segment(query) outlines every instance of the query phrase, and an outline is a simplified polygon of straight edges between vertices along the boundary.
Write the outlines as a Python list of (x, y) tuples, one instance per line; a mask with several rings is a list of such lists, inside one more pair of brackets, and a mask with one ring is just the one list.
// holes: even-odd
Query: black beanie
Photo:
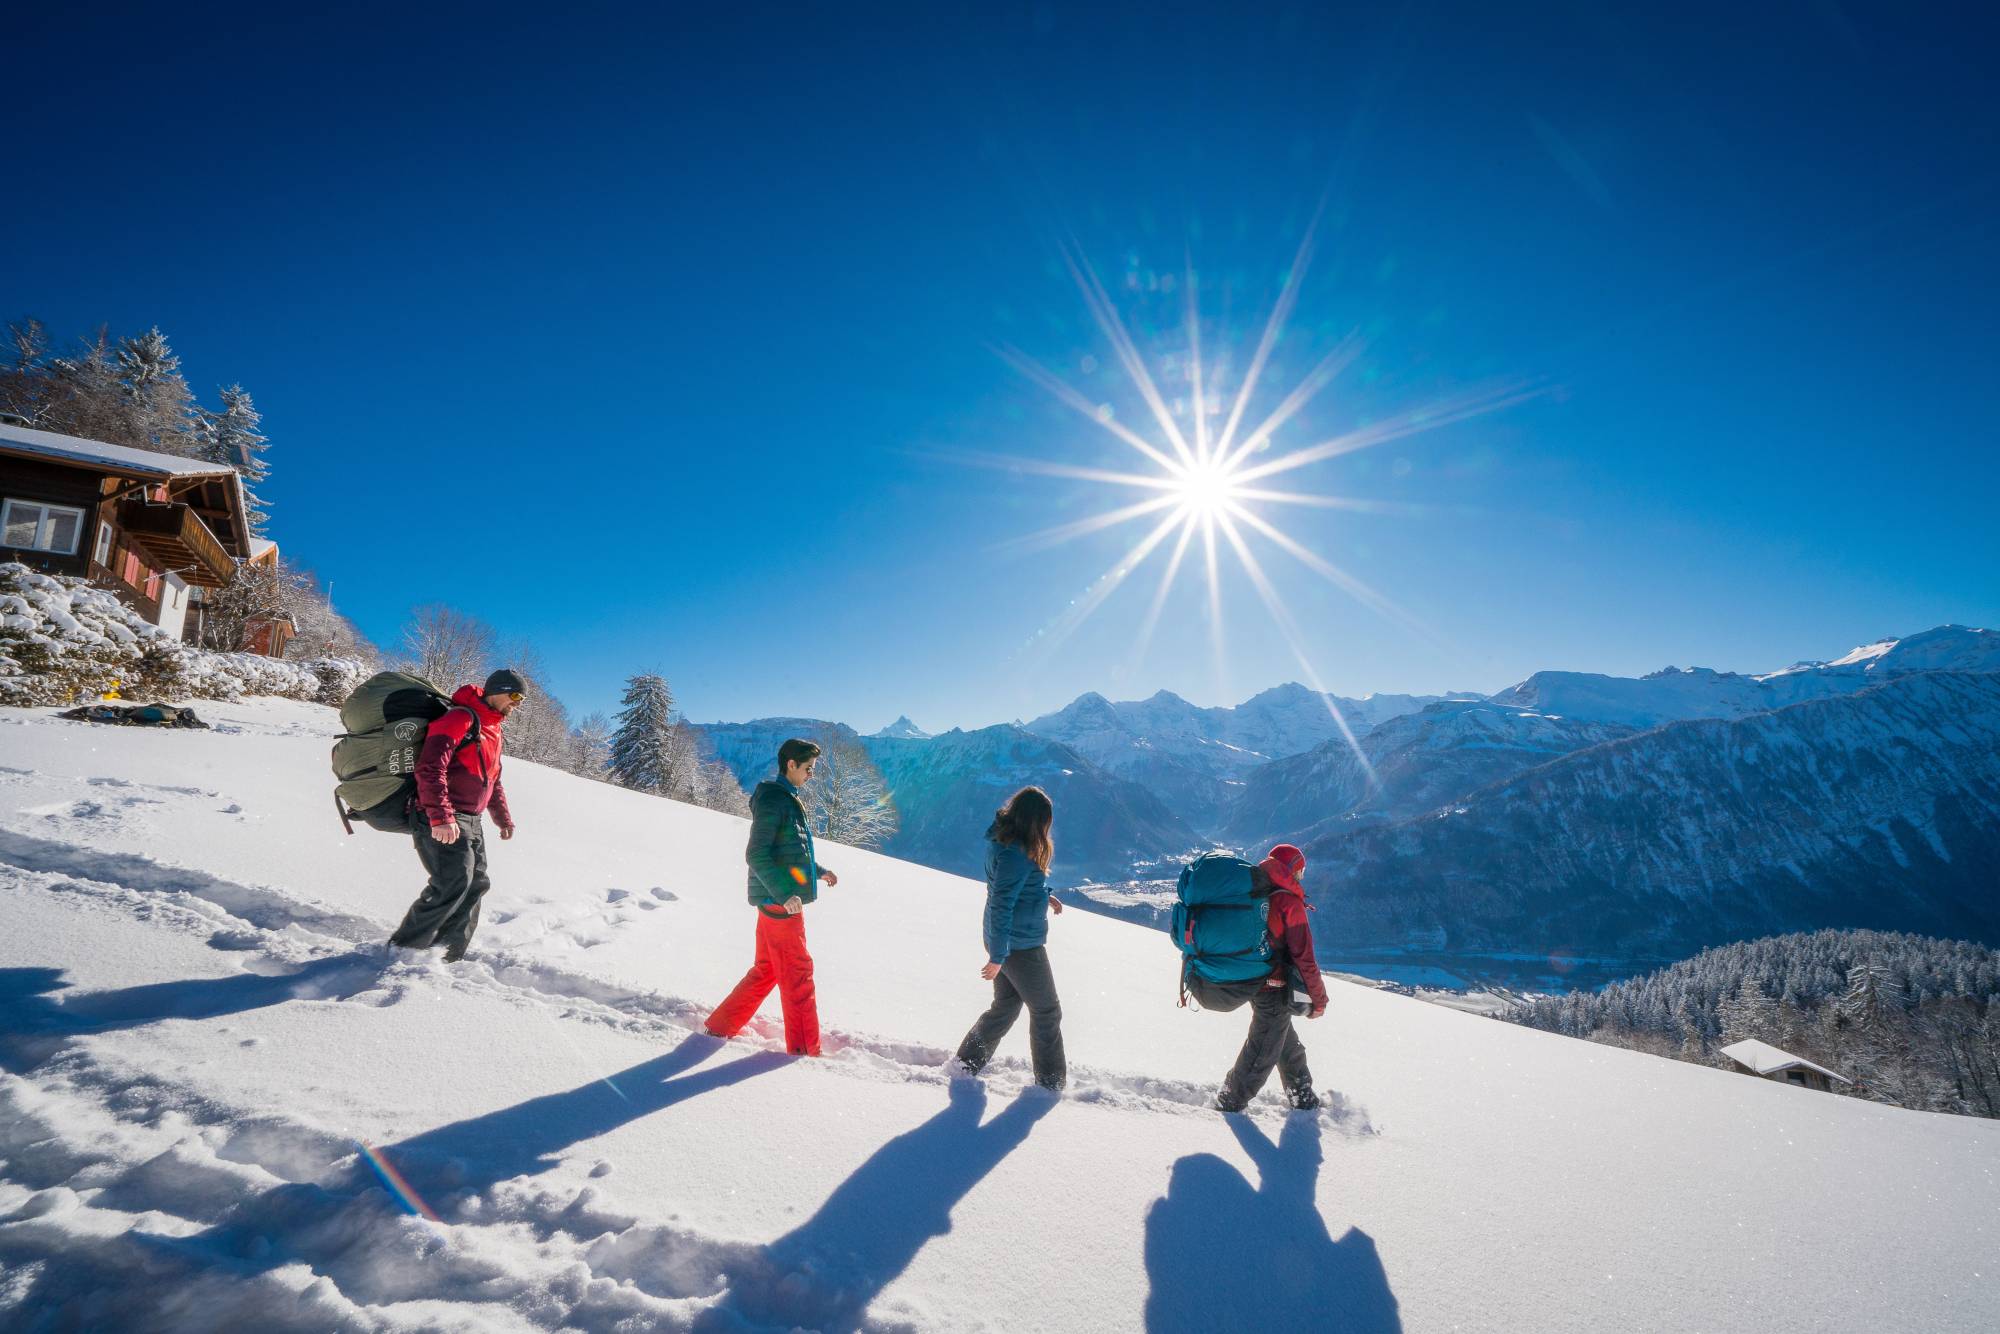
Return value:
[(503, 668), (495, 671), (487, 678), (483, 691), (485, 695), (512, 693), (527, 694), (527, 685), (518, 674), (512, 670)]

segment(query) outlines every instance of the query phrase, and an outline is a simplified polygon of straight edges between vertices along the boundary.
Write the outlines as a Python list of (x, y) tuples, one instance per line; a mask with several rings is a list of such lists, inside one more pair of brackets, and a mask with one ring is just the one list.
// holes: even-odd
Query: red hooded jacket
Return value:
[(1285, 980), (1289, 969), (1298, 971), (1317, 1010), (1324, 1010), (1329, 1001), (1315, 957), (1312, 934), (1300, 886), (1292, 870), (1276, 857), (1270, 857), (1261, 864), (1275, 885), (1267, 905), (1267, 929), (1280, 954), (1271, 973), (1274, 979)]
[[(416, 769), (417, 800), (433, 827), (453, 822), (459, 812), (475, 816), (491, 809), (498, 827), (510, 830), (513, 826), (500, 777), (504, 717), (486, 705), (479, 687), (466, 684), (453, 695), (453, 708), (430, 723)], [(476, 745), (459, 746), (469, 733), (476, 715), (480, 738)]]

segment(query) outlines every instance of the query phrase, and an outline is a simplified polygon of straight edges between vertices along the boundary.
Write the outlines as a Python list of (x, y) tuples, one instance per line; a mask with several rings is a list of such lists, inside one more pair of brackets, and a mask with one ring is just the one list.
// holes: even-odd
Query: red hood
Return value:
[(1286, 864), (1276, 857), (1267, 857), (1260, 865), (1275, 885), (1303, 897), (1303, 891), (1297, 878)]
[(467, 707), (473, 710), (482, 730), (504, 726), (504, 717), (488, 706), (479, 687), (469, 684), (460, 687), (451, 699), (454, 705)]

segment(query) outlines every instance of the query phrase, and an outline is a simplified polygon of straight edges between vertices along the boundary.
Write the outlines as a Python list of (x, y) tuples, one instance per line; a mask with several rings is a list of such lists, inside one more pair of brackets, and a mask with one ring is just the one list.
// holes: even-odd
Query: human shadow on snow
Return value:
[(278, 975), (243, 973), (217, 978), (188, 979), (77, 993), (61, 1001), (54, 996), (67, 987), (60, 969), (32, 967), (0, 969), (0, 1067), (18, 1073), (37, 1065), (69, 1038), (139, 1026), (168, 1019), (206, 1019), (244, 1012), (297, 999), (319, 999), (360, 989), (388, 965), (378, 952), (358, 951), (319, 959)]
[[(671, 1050), (604, 1078), (428, 1130), (370, 1151), (407, 1185), (406, 1208), (420, 1203), (453, 1222), (458, 1203), (514, 1177), (539, 1173), (555, 1165), (565, 1149), (697, 1096), (779, 1068), (796, 1058), (769, 1052), (756, 1053), (704, 1071), (692, 1068), (724, 1046), (713, 1038), (693, 1034)], [(185, 1237), (144, 1236), (157, 1261), (173, 1258), (198, 1268), (218, 1267), (246, 1278), (295, 1262), (332, 1279), (347, 1297), (370, 1305), (433, 1296), (442, 1276), (425, 1269), (383, 1264), (368, 1240), (374, 1229), (357, 1229), (348, 1212), (365, 1197), (392, 1192), (365, 1155), (358, 1155), (329, 1177), (275, 1187), (241, 1203), (214, 1226)]]
[(838, 1186), (812, 1217), (734, 1267), (725, 1296), (696, 1321), (697, 1331), (776, 1327), (837, 1331), (857, 1329), (875, 1296), (906, 1269), (927, 1242), (952, 1230), (951, 1212), (967, 1194), (1025, 1140), (1037, 1122), (1057, 1105), (1059, 1099), (1036, 1088), (1023, 1092), (1004, 1110), (982, 1125), (987, 1093), (975, 1079), (952, 1080), (947, 1107), (924, 1123), (888, 1141)]
[(564, 1150), (692, 1098), (781, 1068), (798, 1058), (775, 1052), (757, 1052), (706, 1070), (692, 1069), (725, 1045), (719, 1040), (697, 1032), (661, 1055), (562, 1092), (545, 1095), (416, 1134), (378, 1151), (420, 1190), (478, 1190), (514, 1176), (539, 1173), (555, 1166)]
[(1150, 1286), (1144, 1321), (1149, 1334), (1236, 1329), (1323, 1329), (1344, 1334), (1400, 1334), (1399, 1309), (1371, 1236), (1352, 1227), (1334, 1242), (1315, 1202), (1323, 1154), (1319, 1116), (1289, 1115), (1275, 1146), (1248, 1116), (1232, 1115), (1225, 1119), (1259, 1172), (1255, 1190), (1237, 1169), (1213, 1154), (1191, 1154), (1174, 1163), (1166, 1196), (1156, 1201), (1146, 1217), (1144, 1255)]

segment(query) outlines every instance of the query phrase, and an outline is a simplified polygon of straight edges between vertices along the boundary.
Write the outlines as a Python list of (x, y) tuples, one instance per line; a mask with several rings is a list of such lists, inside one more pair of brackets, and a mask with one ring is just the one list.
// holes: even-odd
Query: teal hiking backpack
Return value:
[(1258, 895), (1255, 865), (1229, 852), (1210, 852), (1185, 865), (1179, 877), (1171, 930), (1183, 958), (1181, 988), (1184, 1005), (1189, 977), (1196, 976), (1216, 983), (1241, 982), (1263, 977), (1271, 971), (1274, 956), (1267, 928), (1268, 889)]
[[(354, 819), (380, 831), (405, 832), (408, 828), (408, 805), (416, 790), (415, 769), (431, 722), (455, 707), (447, 696), (421, 677), (398, 672), (382, 672), (359, 685), (340, 707), (343, 732), (332, 749), (336, 808), (345, 829), (352, 835)], [(478, 716), (468, 709), (473, 724), (458, 749), (480, 741)]]

